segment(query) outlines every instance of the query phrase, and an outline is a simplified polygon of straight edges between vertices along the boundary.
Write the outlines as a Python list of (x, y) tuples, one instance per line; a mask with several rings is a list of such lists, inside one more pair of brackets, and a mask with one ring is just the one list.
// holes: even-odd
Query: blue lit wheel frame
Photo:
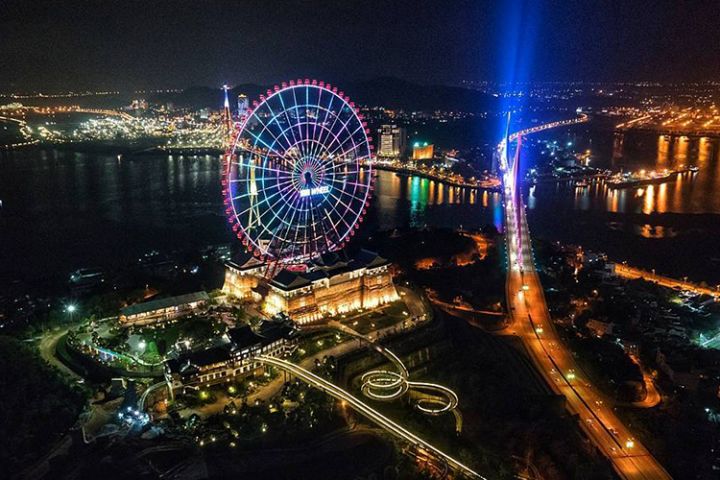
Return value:
[(358, 228), (366, 212), (371, 196), (373, 178), (369, 161), (372, 153), (367, 126), (354, 104), (335, 87), (315, 80), (297, 80), (277, 86), (255, 102), (240, 123), (231, 147), (226, 156), (225, 176), (223, 182), (227, 215), (234, 231), (247, 249), (263, 260), (285, 263), (302, 263), (320, 254), (342, 248)]

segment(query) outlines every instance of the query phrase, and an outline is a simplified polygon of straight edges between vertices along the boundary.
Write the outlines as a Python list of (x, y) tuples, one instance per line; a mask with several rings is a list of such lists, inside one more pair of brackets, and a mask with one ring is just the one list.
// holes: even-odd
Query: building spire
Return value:
[(225, 126), (226, 132), (229, 136), (232, 131), (233, 129), (233, 122), (231, 114), (228, 94), (229, 88), (227, 84), (223, 85), (224, 95), (223, 121)]
[(227, 110), (229, 110), (229, 99), (228, 94), (229, 88), (227, 84), (225, 84), (224, 86), (223, 84), (224, 96), (224, 108)]

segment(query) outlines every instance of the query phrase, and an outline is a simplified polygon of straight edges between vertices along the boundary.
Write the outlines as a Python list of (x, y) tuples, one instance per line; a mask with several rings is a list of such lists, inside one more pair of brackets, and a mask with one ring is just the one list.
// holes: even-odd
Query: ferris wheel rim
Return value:
[[(373, 149), (365, 119), (351, 100), (335, 87), (318, 81), (305, 79), (277, 85), (258, 101), (254, 101), (252, 108), (236, 126), (232, 141), (226, 153), (226, 165), (224, 169), (223, 186), (228, 221), (243, 244), (258, 257), (270, 261), (307, 261), (308, 257), (342, 248), (356, 232), (366, 213), (374, 187), (372, 163)], [(241, 220), (248, 210), (238, 211), (236, 200), (247, 197), (247, 193), (233, 197), (233, 183), (248, 181), (232, 171), (240, 165), (233, 158), (240, 158), (243, 152), (252, 155), (261, 135), (275, 122), (280, 128), (279, 115), (284, 115), (288, 125), (280, 132), (286, 142), (284, 151), (275, 151), (276, 157), (270, 153), (274, 146), (283, 147), (276, 136), (271, 145), (266, 145), (267, 151), (260, 153), (263, 164), (250, 167), (261, 171), (264, 197), (262, 203), (267, 203), (268, 199), (279, 195), (280, 199), (259, 214), (258, 220), (284, 200), (278, 207), (281, 216), (274, 210), (268, 219), (281, 227), (274, 233), (263, 223), (260, 235), (252, 235)], [(298, 199), (298, 189), (278, 188), (280, 174), (285, 175), (284, 183), (290, 184), (299, 177), (279, 168), (275, 171), (276, 183), (272, 188), (265, 188), (265, 176), (269, 169), (264, 164), (269, 157), (286, 160), (288, 152), (298, 144), (311, 145), (313, 150), (310, 154), (303, 152), (312, 164), (307, 169), (321, 169), (322, 176), (329, 173), (332, 182), (336, 182), (335, 171), (344, 168), (345, 182), (343, 188), (329, 189), (326, 193), (333, 197), (332, 212), (324, 211), (335, 216), (328, 224), (335, 232), (326, 230), (325, 219), (314, 219), (316, 207), (311, 194), (303, 200)], [(311, 88), (319, 90), (317, 103), (297, 103), (296, 93), (299, 88)], [(293, 248), (301, 244), (303, 249), (300, 258), (283, 257), (281, 248), (286, 248), (294, 228)], [(313, 136), (296, 138), (291, 142), (287, 132), (299, 126), (313, 129)], [(299, 227), (293, 223), (298, 212), (304, 215), (304, 238), (298, 243)], [(259, 135), (251, 133), (247, 127), (255, 118), (263, 127)], [(246, 131), (255, 138), (250, 150), (240, 142)], [(282, 94), (292, 90), (294, 103), (286, 108)], [(345, 111), (350, 112), (339, 131), (331, 131)], [(351, 161), (337, 162), (332, 158), (339, 148), (341, 157), (352, 155)], [(324, 114), (323, 122), (327, 122), (331, 113), (333, 123), (330, 128), (316, 120), (321, 110)], [(348, 173), (359, 180), (350, 183), (351, 189), (346, 189), (349, 164), (356, 168)], [(272, 116), (269, 121), (263, 121), (258, 114), (264, 106)], [(307, 110), (302, 122), (299, 109), (317, 109), (316, 117), (311, 117)], [(270, 102), (278, 97), (283, 109), (275, 113)], [(331, 93), (329, 105), (320, 104), (323, 92)], [(338, 144), (332, 152), (327, 152), (328, 135), (334, 136), (329, 145)], [(270, 237), (266, 246), (261, 245), (260, 236), (266, 232)], [(272, 251), (271, 244), (278, 241), (281, 247), (279, 252)], [(334, 99), (341, 99), (340, 108), (331, 109)], [(346, 130), (351, 121), (357, 125), (353, 131)], [(328, 156), (322, 165), (319, 152)], [(342, 148), (349, 141), (353, 143), (349, 148)], [(306, 100), (309, 102), (309, 90), (305, 90)], [(321, 141), (323, 132), (326, 132), (325, 143)], [(367, 175), (367, 179), (360, 181), (361, 175)], [(269, 197), (265, 189), (274, 191)], [(320, 127), (320, 137), (314, 136)], [(295, 109), (295, 116), (287, 114)], [(291, 194), (295, 196), (291, 200), (286, 197)], [(308, 251), (315, 248), (323, 251)], [(357, 156), (355, 150), (362, 150)], [(307, 230), (312, 230), (310, 238)], [(308, 214), (312, 217), (308, 223)]]

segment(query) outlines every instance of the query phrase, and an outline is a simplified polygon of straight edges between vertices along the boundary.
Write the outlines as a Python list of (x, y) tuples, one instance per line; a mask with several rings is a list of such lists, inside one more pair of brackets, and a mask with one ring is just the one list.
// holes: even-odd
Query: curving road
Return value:
[(425, 382), (410, 381), (408, 369), (396, 354), (370, 338), (337, 321), (330, 321), (327, 325), (332, 328), (365, 342), (382, 355), (394, 366), (397, 372), (382, 370), (372, 370), (362, 375), (362, 384), (361, 391), (366, 397), (380, 401), (388, 401), (397, 399), (409, 392), (414, 402), (413, 406), (420, 412), (430, 415), (438, 415), (448, 412), (453, 412), (456, 420), (456, 430), (460, 432), (462, 424), (462, 417), (456, 409), (459, 402), (456, 393), (449, 388), (442, 385)]
[(390, 433), (414, 446), (417, 451), (426, 452), (448, 464), (453, 470), (466, 477), (482, 479), (486, 478), (451, 456), (438, 449), (371, 407), (339, 387), (319, 376), (305, 369), (287, 361), (277, 358), (265, 356), (258, 356), (255, 360), (276, 367), (293, 375), (333, 397), (345, 402), (355, 410)]
[[(515, 187), (516, 165), (507, 165), (507, 145), (504, 140), (498, 147), (498, 154), (504, 174), (504, 190), (506, 237), (509, 265), (506, 283), (506, 294), (512, 320), (510, 328), (523, 340), (537, 369), (555, 392), (565, 397), (568, 410), (577, 415), (582, 429), (593, 442), (610, 461), (621, 478), (628, 479), (660, 480), (672, 478), (615, 414), (610, 406), (603, 402), (602, 396), (582, 373), (571, 352), (562, 342), (551, 320), (541, 283), (535, 267), (524, 205), (520, 193)], [(510, 141), (518, 140), (525, 135), (548, 129), (587, 121), (587, 117), (544, 125), (510, 135)]]

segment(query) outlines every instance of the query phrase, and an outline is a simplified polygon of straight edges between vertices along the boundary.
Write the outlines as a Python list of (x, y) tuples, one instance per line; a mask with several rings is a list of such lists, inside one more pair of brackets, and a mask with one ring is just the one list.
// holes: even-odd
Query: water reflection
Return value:
[(493, 223), (495, 214), (493, 210), (497, 204), (501, 206), (499, 193), (480, 191), (452, 186), (417, 176), (402, 176), (392, 172), (377, 171), (376, 198), (371, 205), (371, 214), (374, 208), (377, 212), (376, 219), (379, 228), (386, 229), (406, 225), (416, 227), (423, 227), (427, 225), (454, 227), (461, 225), (470, 227)]
[[(666, 183), (642, 186), (642, 190), (632, 188), (622, 189), (610, 189), (603, 181), (595, 181), (585, 188), (574, 188), (573, 182), (541, 183), (528, 194), (528, 208), (533, 209), (556, 208), (558, 203), (571, 202), (572, 208), (579, 211), (603, 211), (617, 213), (650, 215), (656, 213), (720, 213), (720, 195), (715, 194), (720, 190), (720, 138), (691, 138), (684, 136), (653, 135), (649, 142), (647, 134), (623, 135), (615, 134), (606, 138), (605, 155), (600, 154), (592, 161), (596, 167), (629, 170), (673, 168), (695, 165), (699, 167), (699, 172), (687, 172)], [(602, 152), (602, 142), (596, 141), (597, 150)]]
[(657, 143), (657, 158), (656, 163), (659, 168), (666, 168), (669, 162), (670, 149), (670, 145), (669, 136), (663, 135), (659, 135)]

